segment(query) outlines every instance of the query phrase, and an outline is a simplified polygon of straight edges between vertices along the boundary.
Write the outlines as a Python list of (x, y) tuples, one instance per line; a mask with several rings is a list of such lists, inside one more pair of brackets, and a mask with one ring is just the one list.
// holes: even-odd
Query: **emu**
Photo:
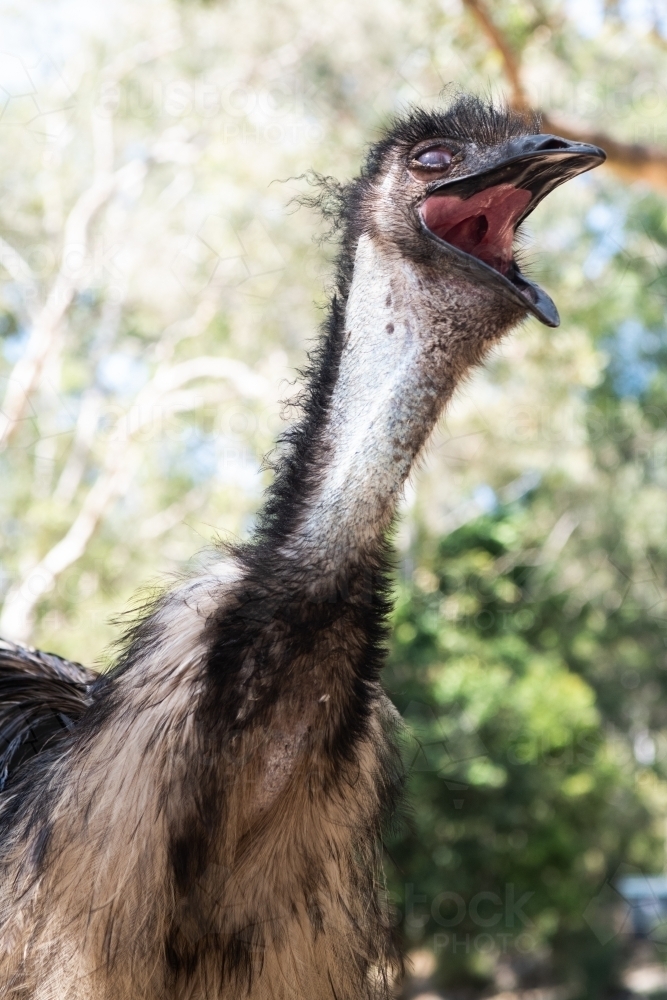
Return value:
[(601, 149), (539, 133), (538, 119), (461, 96), (440, 111), (413, 110), (393, 123), (371, 148), (359, 177), (342, 187), (327, 181), (341, 233), (335, 291), (319, 345), (311, 357), (300, 420), (284, 437), (253, 538), (228, 550), (229, 573), (208, 572), (155, 599), (129, 631), (114, 669), (104, 675), (10, 643), (0, 644), (0, 761), (4, 789), (0, 795), (0, 993), (22, 1000), (242, 1000), (387, 1000), (400, 978), (401, 958), (384, 895), (380, 854), (381, 830), (401, 788), (397, 714), (380, 688), (390, 608), (390, 547), (388, 536), (404, 483), (455, 387), (505, 334), (530, 313), (549, 327), (558, 325), (557, 309), (544, 291), (520, 271), (513, 250), (517, 228), (549, 191), (605, 159)]

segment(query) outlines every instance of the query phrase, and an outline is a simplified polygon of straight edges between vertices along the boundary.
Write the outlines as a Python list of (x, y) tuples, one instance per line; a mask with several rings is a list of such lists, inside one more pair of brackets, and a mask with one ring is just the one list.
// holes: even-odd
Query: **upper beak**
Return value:
[[(597, 146), (572, 141), (548, 134), (538, 134), (518, 137), (499, 147), (497, 161), (477, 173), (456, 178), (440, 180), (429, 186), (424, 202), (434, 195), (451, 195), (464, 201), (478, 192), (503, 185), (527, 191), (530, 195), (522, 211), (512, 221), (515, 230), (547, 194), (566, 181), (601, 164), (606, 158), (604, 151)], [(557, 310), (551, 298), (537, 284), (524, 277), (515, 264), (511, 278), (478, 259), (453, 246), (454, 253), (475, 261), (486, 272), (489, 282), (501, 281), (507, 291), (546, 325), (557, 326), (560, 322)], [(444, 247), (449, 245), (431, 233)], [(482, 272), (477, 272), (476, 277), (483, 280)]]
[(491, 169), (494, 176), (506, 177), (514, 186), (529, 190), (532, 196), (528, 209), (519, 220), (518, 225), (528, 215), (545, 196), (558, 186), (578, 175), (603, 163), (606, 158), (605, 152), (599, 147), (590, 144), (574, 142), (548, 133), (521, 137), (510, 141), (504, 148), (504, 155), (496, 170)]

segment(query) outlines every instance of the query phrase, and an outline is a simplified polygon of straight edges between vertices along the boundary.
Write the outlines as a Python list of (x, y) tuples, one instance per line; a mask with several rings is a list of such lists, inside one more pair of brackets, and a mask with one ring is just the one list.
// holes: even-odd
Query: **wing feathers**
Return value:
[(0, 640), (0, 792), (24, 761), (38, 753), (73, 727), (92, 701), (92, 687), (99, 674), (80, 665), (50, 654)]

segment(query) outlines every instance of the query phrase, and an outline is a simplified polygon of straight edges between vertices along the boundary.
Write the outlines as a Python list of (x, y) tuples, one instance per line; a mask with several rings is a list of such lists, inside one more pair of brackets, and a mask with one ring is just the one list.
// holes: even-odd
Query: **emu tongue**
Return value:
[(502, 184), (477, 192), (466, 200), (452, 195), (432, 195), (421, 205), (421, 212), (424, 223), (437, 236), (461, 250), (479, 259), (504, 275), (512, 264), (512, 247), (517, 223), (532, 197), (529, 190), (508, 184)]

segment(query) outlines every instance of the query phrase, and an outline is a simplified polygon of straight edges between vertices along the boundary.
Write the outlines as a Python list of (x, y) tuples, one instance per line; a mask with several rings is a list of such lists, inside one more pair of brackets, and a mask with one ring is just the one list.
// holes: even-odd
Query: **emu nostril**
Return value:
[(565, 149), (569, 148), (570, 144), (567, 140), (565, 140), (550, 136), (536, 146), (537, 149), (544, 150), (548, 150)]
[(566, 151), (572, 149), (573, 143), (561, 137), (550, 134), (533, 134), (535, 135), (522, 136), (510, 141), (506, 147), (508, 155), (513, 156), (522, 155), (540, 152), (561, 150)]

